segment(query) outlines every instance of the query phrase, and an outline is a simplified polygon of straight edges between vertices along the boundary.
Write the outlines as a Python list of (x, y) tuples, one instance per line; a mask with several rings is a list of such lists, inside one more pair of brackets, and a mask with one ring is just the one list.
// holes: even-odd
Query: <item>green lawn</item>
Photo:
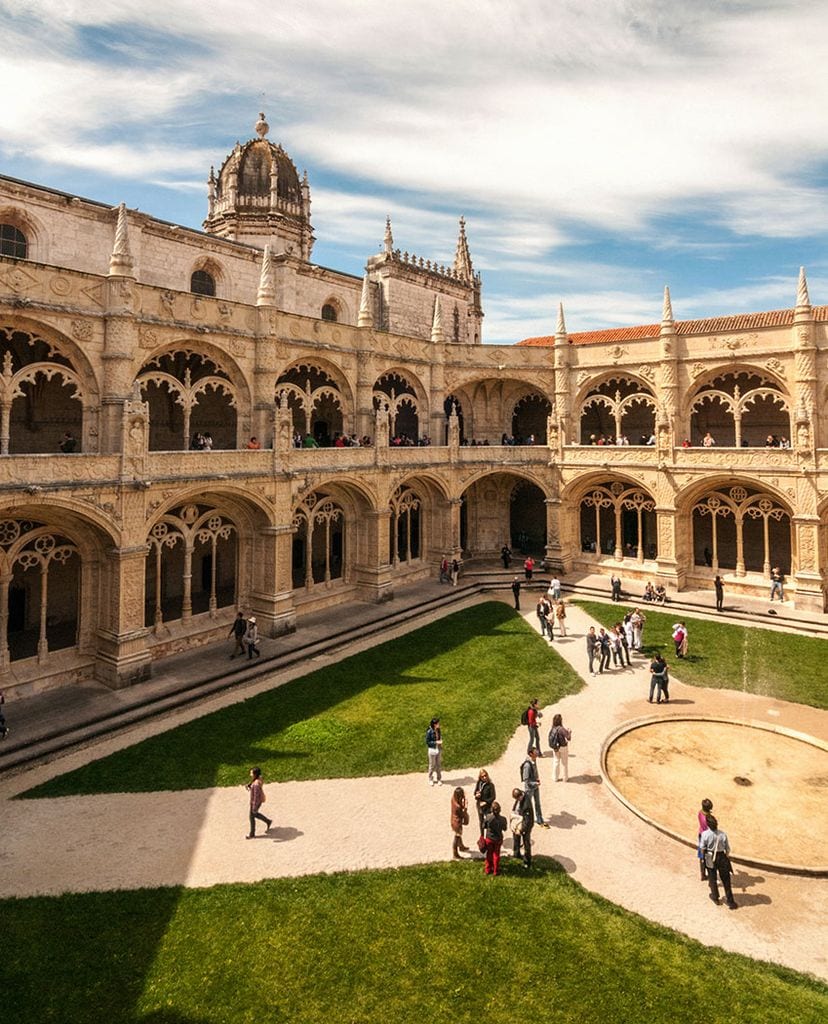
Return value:
[(306, 1024), (401, 1024), (418, 1019), (434, 1024), (543, 1021), (577, 1024), (613, 1024), (626, 1021), (681, 1024), (783, 1021), (787, 1024), (816, 1024), (828, 1018), (828, 989), (816, 980), (692, 941), (623, 911), (584, 890), (545, 857), (530, 874), (509, 863), (501, 879), (485, 878), (479, 864), (446, 864), (385, 871), (289, 879), (200, 890), (158, 889), (0, 902), (5, 951), (0, 963), (4, 1024), (92, 1024), (140, 1021), (158, 1024), (218, 1024), (292, 1020)]
[[(661, 650), (673, 671), (683, 683), (707, 687), (740, 690), (824, 709), (828, 707), (828, 667), (828, 642), (823, 639), (694, 618), (675, 611), (658, 611), (645, 605), (637, 605), (646, 617), (643, 639), (645, 653), (652, 655)], [(621, 620), (632, 604), (614, 604), (577, 600), (576, 604), (602, 625), (609, 626)], [(689, 656), (683, 660), (675, 657), (675, 649), (671, 637), (673, 624), (679, 620), (687, 622), (689, 638)]]
[(543, 706), (581, 688), (581, 678), (511, 609), (500, 602), (487, 602), (447, 617), (406, 636), (388, 642), (238, 704), (203, 717), (52, 780), (26, 794), (39, 797), (102, 792), (135, 792), (236, 785), (246, 780), (250, 765), (259, 764), (267, 781), (386, 775), (426, 769), (425, 732), (432, 714), (442, 718), (445, 768), (491, 763), (499, 757), (518, 724), (521, 712), (530, 698), (537, 696)]

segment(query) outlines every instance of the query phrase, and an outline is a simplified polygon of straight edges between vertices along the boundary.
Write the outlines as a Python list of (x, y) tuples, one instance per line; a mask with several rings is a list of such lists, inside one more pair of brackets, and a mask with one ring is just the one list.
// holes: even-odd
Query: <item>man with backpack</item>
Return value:
[(536, 763), (537, 751), (533, 749), (529, 751), (528, 756), (521, 766), (521, 779), (524, 793), (529, 795), (533, 799), (535, 810), (536, 824), (543, 827), (549, 827), (543, 820), (539, 793), (540, 783)]
[(540, 747), (539, 730), (539, 721), (542, 715), (538, 708), (538, 699), (534, 698), (530, 703), (521, 716), (521, 723), (527, 726), (529, 738), (527, 749), (527, 755), (534, 749), (537, 752), (538, 756), (542, 756)]

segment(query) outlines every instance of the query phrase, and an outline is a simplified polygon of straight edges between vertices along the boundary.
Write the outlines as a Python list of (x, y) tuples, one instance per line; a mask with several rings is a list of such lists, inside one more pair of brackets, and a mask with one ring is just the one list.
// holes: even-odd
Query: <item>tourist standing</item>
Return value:
[(440, 583), (448, 582), (450, 578), (449, 573), (450, 564), (446, 555), (444, 555), (440, 563), (440, 578), (439, 576)]
[(542, 715), (538, 708), (538, 699), (536, 698), (531, 700), (527, 712), (528, 740), (527, 755), (534, 750), (540, 756), (542, 756), (540, 747), (539, 730), (539, 722)]
[(713, 808), (713, 802), (706, 798), (701, 801), (701, 808), (698, 812), (697, 816), (698, 824), (697, 847), (697, 856), (699, 861), (701, 881), (707, 880), (707, 871), (701, 843), (702, 834), (707, 830), (707, 815), (712, 814)]
[(484, 831), (484, 820), (486, 815), (490, 813), (493, 801), (495, 800), (496, 792), (494, 784), (491, 780), (488, 773), (485, 769), (481, 769), (475, 786), (474, 795), (478, 815), (480, 836), (482, 836)]
[(491, 809), (484, 819), (485, 861), (484, 874), (496, 875), (500, 874), (499, 864), (500, 860), (500, 852), (507, 823), (506, 819), (502, 816), (500, 804), (496, 801), (492, 803)]
[(521, 582), (518, 576), (515, 576), (511, 585), (514, 599), (514, 606), (515, 610), (520, 610), (520, 600)]
[(256, 657), (260, 656), (259, 643), (259, 635), (256, 618), (251, 615), (247, 620), (244, 637), (244, 641), (248, 655), (248, 660), (252, 660), (254, 653)]
[(771, 568), (771, 573), (770, 577), (771, 581), (770, 598), (772, 604), (775, 595), (778, 595), (779, 601), (784, 602), (784, 577), (779, 566)]
[(561, 600), (561, 583), (558, 577), (554, 575), (551, 580), (548, 592), (552, 601), (557, 602)]
[(525, 578), (527, 582), (531, 581), (533, 577), (534, 565), (535, 567), (534, 559), (528, 555), (524, 562), (524, 568)]
[(542, 636), (546, 637), (549, 630), (548, 614), (549, 606), (544, 596), (541, 596), (538, 600), (536, 606), (536, 615), (538, 619)]
[(628, 667), (631, 666), (631, 662), (627, 632), (622, 623), (616, 623), (614, 630), (619, 642), (622, 659), (622, 666), (625, 662)]
[(600, 628), (597, 639), (599, 650), (599, 674), (602, 674), (605, 668), (609, 669), (610, 665), (611, 649), (610, 637), (604, 628)]
[(245, 636), (247, 629), (247, 621), (244, 616), (243, 612), (239, 611), (231, 627), (228, 637), (233, 637), (235, 644), (233, 652), (230, 656), (231, 661), (238, 654), (244, 655), (246, 651), (245, 644)]
[(523, 866), (527, 869), (531, 868), (532, 860), (531, 845), (531, 833), (534, 826), (531, 797), (519, 788), (515, 788), (512, 792), (513, 801), (511, 827), (513, 835), (513, 856), (517, 858), (522, 856)]
[(724, 587), (722, 579), (720, 575), (716, 575), (714, 583), (716, 606), (716, 610), (720, 612), (723, 610)]
[(700, 840), (706, 866), (710, 891), (709, 898), (716, 904), (720, 903), (718, 882), (720, 878), (725, 891), (726, 903), (729, 909), (734, 910), (738, 908), (733, 896), (731, 884), (732, 866), (730, 860), (730, 844), (726, 833), (718, 828), (718, 822), (714, 815), (710, 814), (706, 816), (707, 829), (703, 832)]
[(547, 828), (543, 820), (539, 791), (540, 785), (536, 762), (537, 753), (534, 749), (529, 751), (528, 756), (521, 766), (521, 777), (524, 792), (530, 795), (534, 804), (536, 819), (536, 824)]
[(508, 545), (505, 543), (501, 549), (501, 557), (504, 569), (508, 570), (511, 564), (512, 552)]
[(63, 454), (75, 453), (77, 449), (77, 441), (70, 431), (66, 431), (63, 436), (63, 438), (59, 445), (59, 449)]
[[(568, 746), (572, 736), (571, 730), (563, 726), (562, 715), (558, 713), (553, 716), (553, 723), (548, 738), (549, 745), (553, 755), (553, 778), (555, 782), (560, 781), (568, 782)], [(563, 778), (559, 778), (562, 772)]]
[(266, 824), (266, 831), (269, 831), (272, 825), (272, 821), (259, 811), (266, 799), (261, 776), (261, 768), (253, 767), (250, 771), (251, 781), (245, 786), (249, 793), (249, 831), (245, 838), (250, 839), (255, 838), (256, 819)]
[(454, 834), (452, 852), (452, 859), (460, 859), (460, 852), (468, 852), (469, 848), (463, 842), (463, 826), (469, 824), (469, 815), (465, 793), (462, 787), (456, 787), (452, 795), (450, 818), (452, 830)]
[(684, 622), (679, 622), (674, 624), (673, 629), (672, 636), (675, 646), (675, 650), (677, 658), (685, 658), (688, 651), (688, 632)]
[(566, 628), (565, 624), (566, 616), (565, 602), (562, 600), (558, 600), (555, 610), (555, 617), (557, 621), (558, 630), (561, 637), (566, 637)]
[(645, 617), (638, 608), (635, 608), (631, 616), (630, 621), (632, 627), (633, 637), (633, 642), (632, 647), (637, 652), (641, 652), (642, 646), (643, 629), (646, 620)]
[(456, 587), (458, 582), (460, 567), (457, 559), (453, 559), (451, 563), (450, 573), (452, 586)]
[(436, 717), (431, 720), (425, 736), (428, 756), (428, 783), (434, 786), (442, 785), (442, 766), (441, 762), (442, 746), (442, 739), (440, 719)]
[(622, 584), (621, 579), (617, 575), (613, 574), (611, 578), (611, 597), (613, 602), (621, 602), (621, 588)]
[(594, 661), (595, 657), (598, 652), (598, 639), (596, 635), (594, 626), (590, 626), (586, 635), (586, 649), (588, 660), (589, 671), (591, 675), (595, 676), (594, 665)]
[(659, 703), (669, 701), (668, 685), (668, 666), (661, 654), (657, 653), (650, 665), (650, 671), (651, 675), (648, 702), (652, 703), (654, 692), (657, 697), (656, 702)]

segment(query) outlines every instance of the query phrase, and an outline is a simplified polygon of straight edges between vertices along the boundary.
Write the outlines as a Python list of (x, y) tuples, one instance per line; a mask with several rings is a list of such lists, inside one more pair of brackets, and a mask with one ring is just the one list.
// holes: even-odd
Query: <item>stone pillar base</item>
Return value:
[(275, 637), (295, 632), (297, 618), (293, 600), (292, 593), (266, 594), (255, 592), (249, 598), (252, 613), (256, 616), (260, 634), (269, 637)]
[(371, 603), (378, 604), (393, 600), (394, 596), (393, 583), (389, 567), (384, 567), (377, 570), (366, 569), (358, 570), (356, 574), (356, 582), (361, 600)]
[(828, 610), (828, 593), (821, 578), (817, 575), (800, 573), (796, 577), (796, 589), (793, 602), (795, 608), (804, 611), (821, 613)]

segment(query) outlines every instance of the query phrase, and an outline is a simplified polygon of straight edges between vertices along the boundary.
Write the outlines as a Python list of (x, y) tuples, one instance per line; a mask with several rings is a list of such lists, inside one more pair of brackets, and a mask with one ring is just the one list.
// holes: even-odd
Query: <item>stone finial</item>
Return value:
[(363, 278), (360, 306), (359, 309), (357, 326), (360, 328), (373, 328), (373, 319), (371, 311), (370, 294), (370, 287), (368, 275), (366, 273)]
[(264, 249), (261, 268), (259, 285), (257, 295), (256, 306), (269, 306), (275, 304), (275, 284), (273, 274), (273, 270), (271, 249), (268, 243)]
[(662, 319), (662, 325), (670, 325), (674, 323), (674, 318), (671, 301), (669, 286), (665, 286), (664, 290)]
[(465, 231), (465, 219), (461, 216), (459, 220), (459, 232), (454, 263), (454, 267), (455, 275), (462, 280), (473, 281), (474, 277), (473, 267)]
[(386, 224), (384, 236), (384, 252), (390, 256), (393, 252), (393, 239), (390, 215), (386, 217)]
[(564, 310), (562, 302), (559, 302), (557, 321), (555, 335), (557, 339), (567, 339), (567, 333), (564, 315)]
[(431, 334), (431, 341), (436, 344), (442, 344), (445, 340), (442, 324), (441, 306), (439, 296), (435, 295), (433, 310), (433, 314)]
[(258, 119), (254, 127), (256, 134), (263, 140), (269, 131), (269, 125), (265, 119), (265, 114), (260, 111)]
[(805, 269), (804, 267), (800, 267), (799, 273), (796, 302), (797, 309), (810, 308), (810, 301)]
[(129, 277), (133, 276), (133, 264), (129, 244), (128, 224), (126, 207), (123, 201), (118, 207), (118, 213), (114, 244), (110, 260), (109, 276), (122, 276)]

